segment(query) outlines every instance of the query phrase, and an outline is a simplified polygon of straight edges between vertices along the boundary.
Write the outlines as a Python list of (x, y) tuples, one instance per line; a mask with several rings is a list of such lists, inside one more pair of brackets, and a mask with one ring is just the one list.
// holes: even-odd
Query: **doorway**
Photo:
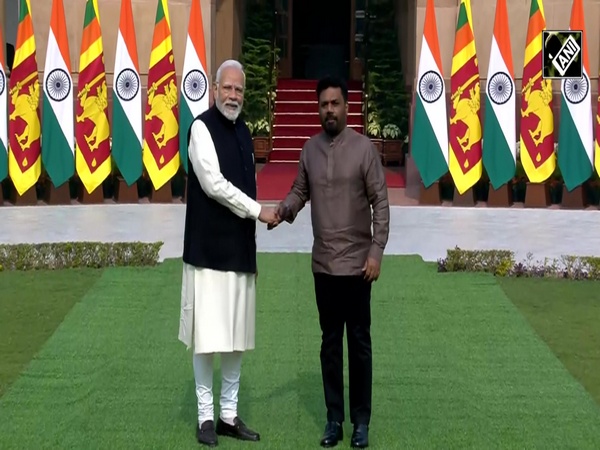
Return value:
[(351, 12), (350, 3), (346, 0), (301, 0), (293, 3), (292, 77), (303, 79), (317, 79), (327, 75), (331, 75), (345, 78), (349, 77)]
[(281, 52), (279, 66), (282, 78), (311, 79), (317, 79), (328, 74), (349, 80), (352, 62), (354, 58), (353, 33), (353, 20), (355, 4), (355, 0), (289, 0), (285, 1), (279, 0), (277, 4), (278, 20), (277, 40)]

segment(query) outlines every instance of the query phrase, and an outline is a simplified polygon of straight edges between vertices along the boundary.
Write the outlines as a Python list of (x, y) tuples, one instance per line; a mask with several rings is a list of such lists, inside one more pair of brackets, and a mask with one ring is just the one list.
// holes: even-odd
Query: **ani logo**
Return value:
[(581, 74), (584, 75), (580, 78), (569, 78), (564, 81), (564, 85), (563, 87), (565, 96), (568, 101), (573, 104), (577, 104), (582, 102), (586, 97), (588, 93), (589, 89), (589, 80), (585, 74)]
[(71, 90), (71, 82), (67, 72), (61, 69), (53, 69), (48, 75), (46, 82), (46, 90), (49, 96), (53, 101), (60, 102), (65, 100), (68, 96)]
[(429, 103), (433, 103), (438, 100), (441, 96), (443, 91), (443, 81), (441, 77), (437, 72), (433, 71), (428, 71), (423, 74), (419, 82), (419, 92), (421, 97), (425, 102)]
[(138, 93), (140, 85), (140, 81), (138, 75), (131, 69), (123, 69), (117, 77), (115, 85), (116, 87), (116, 92), (120, 99), (124, 101), (130, 101), (135, 98)]
[(207, 89), (207, 80), (204, 74), (199, 70), (191, 70), (185, 77), (183, 84), (183, 90), (185, 95), (190, 101), (195, 102), (199, 101), (205, 96)]
[(511, 98), (514, 88), (512, 81), (506, 73), (502, 72), (496, 72), (490, 79), (487, 85), (487, 93), (492, 102), (498, 105), (503, 105)]
[(1, 69), (0, 71), (0, 95), (3, 95), (5, 91), (6, 84), (6, 80), (4, 72)]

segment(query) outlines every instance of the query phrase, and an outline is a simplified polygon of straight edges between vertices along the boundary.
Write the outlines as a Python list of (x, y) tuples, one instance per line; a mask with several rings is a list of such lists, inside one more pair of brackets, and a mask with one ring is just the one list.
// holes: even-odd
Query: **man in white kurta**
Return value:
[[(197, 437), (200, 444), (217, 445), (216, 433), (246, 440), (259, 440), (259, 435), (246, 427), (238, 416), (237, 406), (242, 353), (255, 348), (255, 273), (217, 270), (184, 263), (183, 268), (179, 338), (188, 348), (193, 348), (193, 363), (198, 403), (198, 420)], [(188, 153), (191, 167), (206, 196), (224, 206), (237, 217), (270, 224), (276, 220), (274, 209), (264, 208), (226, 178), (222, 172), (213, 136), (202, 120), (195, 120), (191, 127)], [(215, 89), (216, 108), (225, 117), (235, 123), (241, 110), (245, 78), (240, 63), (230, 60), (222, 64), (217, 73)], [(222, 384), (220, 403), (220, 412), (215, 433), (212, 384), (213, 372), (213, 358), (218, 353), (221, 358)], [(255, 235), (249, 238), (256, 239)]]

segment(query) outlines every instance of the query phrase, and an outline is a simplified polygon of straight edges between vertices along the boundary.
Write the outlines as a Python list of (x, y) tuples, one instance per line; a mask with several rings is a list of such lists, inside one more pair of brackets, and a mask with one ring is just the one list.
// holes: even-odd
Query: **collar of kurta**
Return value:
[(323, 139), (331, 146), (329, 147), (333, 147), (342, 143), (347, 135), (349, 130), (347, 126), (339, 133), (339, 134), (333, 137), (331, 136), (323, 130), (322, 133)]

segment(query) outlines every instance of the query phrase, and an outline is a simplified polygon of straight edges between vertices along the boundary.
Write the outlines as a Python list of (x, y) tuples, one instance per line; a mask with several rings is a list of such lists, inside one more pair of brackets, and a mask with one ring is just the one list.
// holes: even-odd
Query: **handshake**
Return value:
[(290, 218), (290, 213), (289, 209), (281, 203), (276, 207), (262, 207), (258, 219), (261, 222), (267, 224), (267, 229), (270, 230), (274, 229), (277, 226), (283, 221)]

